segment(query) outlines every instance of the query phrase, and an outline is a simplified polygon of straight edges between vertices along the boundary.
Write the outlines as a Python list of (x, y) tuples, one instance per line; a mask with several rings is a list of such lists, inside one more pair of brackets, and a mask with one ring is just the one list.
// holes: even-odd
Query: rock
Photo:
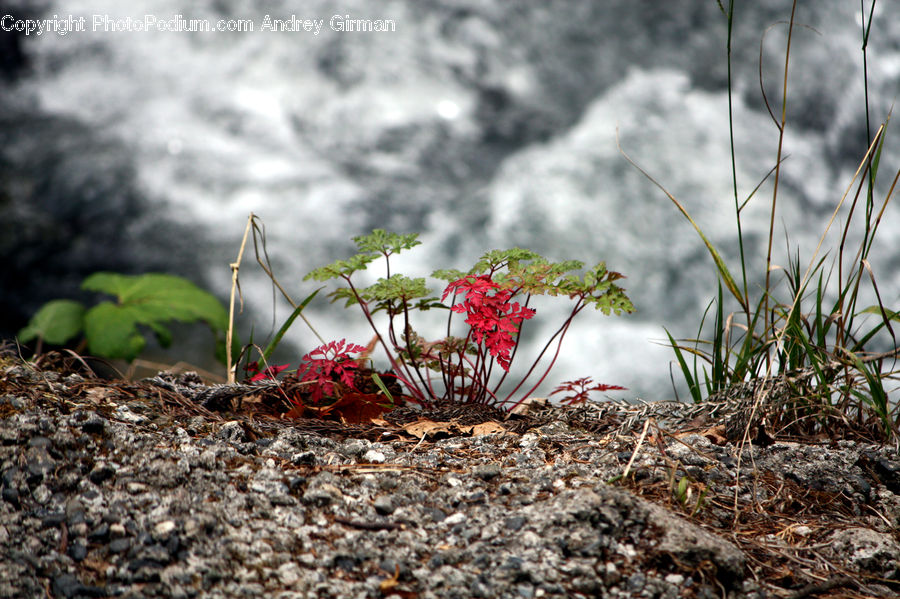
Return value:
[(487, 464), (479, 465), (472, 470), (474, 475), (486, 481), (498, 476), (501, 472), (501, 468), (499, 464), (495, 463), (491, 463)]
[(900, 544), (895, 535), (877, 532), (870, 529), (856, 527), (837, 531), (830, 535), (829, 541), (826, 545), (832, 554), (847, 560), (860, 570), (883, 579), (900, 581)]
[[(842, 509), (864, 500), (887, 519), (897, 518), (900, 500), (890, 489), (892, 456), (888, 448), (846, 443), (829, 448), (782, 443), (748, 449), (738, 464), (736, 449), (691, 436), (666, 442), (664, 456), (654, 444), (647, 444), (634, 455), (634, 478), (610, 484), (634, 453), (633, 442), (619, 444), (556, 422), (522, 436), (451, 437), (414, 446), (405, 441), (336, 440), (303, 431), (294, 422), (262, 426), (252, 441), (241, 421), (185, 425), (188, 419), (155, 428), (69, 405), (59, 409), (45, 399), (39, 405), (27, 397), (23, 409), (0, 416), (0, 485), (0, 597), (44, 596), (47, 588), (58, 597), (118, 596), (217, 597), (248, 595), (281, 597), (397, 595), (439, 599), (454, 597), (534, 597), (594, 595), (617, 599), (644, 597), (675, 599), (682, 590), (698, 597), (753, 599), (796, 589), (765, 588), (753, 580), (745, 550), (731, 540), (732, 513), (719, 507), (732, 499), (738, 472), (740, 497), (770, 506), (804, 497)], [(819, 514), (788, 529), (795, 536), (770, 534), (779, 552), (798, 551), (811, 544), (829, 548), (831, 559), (842, 568), (885, 579), (885, 598), (896, 592), (886, 585), (898, 577), (898, 545), (892, 528), (865, 508), (850, 528), (824, 535)], [(681, 506), (670, 485), (674, 467), (676, 479), (690, 475), (690, 490), (717, 496), (719, 501)], [(106, 422), (85, 433), (83, 423)], [(60, 551), (63, 531), (68, 535), (68, 550)], [(797, 508), (785, 503), (791, 524)], [(811, 490), (813, 477), (828, 479)], [(397, 577), (382, 594), (382, 582)], [(765, 553), (753, 545), (755, 561)]]
[(649, 511), (651, 523), (664, 533), (654, 549), (663, 559), (671, 559), (676, 563), (701, 569), (711, 566), (716, 577), (728, 586), (732, 586), (743, 577), (747, 560), (746, 556), (734, 545), (686, 520), (672, 514), (659, 506), (649, 503), (645, 506)]
[(57, 597), (73, 598), (78, 597), (104, 597), (108, 594), (106, 590), (102, 588), (94, 586), (82, 584), (74, 575), (65, 573), (53, 578), (52, 585), (53, 594)]
[(385, 462), (385, 454), (382, 452), (375, 449), (370, 449), (366, 451), (362, 457), (362, 461), (368, 463), (372, 463), (379, 464)]
[(377, 497), (373, 503), (373, 506), (376, 512), (381, 515), (388, 515), (394, 512), (395, 508), (394, 502), (390, 496), (382, 496)]

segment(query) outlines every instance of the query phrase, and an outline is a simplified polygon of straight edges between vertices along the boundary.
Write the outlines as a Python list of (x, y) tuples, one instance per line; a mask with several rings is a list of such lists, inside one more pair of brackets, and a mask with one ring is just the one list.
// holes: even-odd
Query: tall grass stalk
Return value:
[[(892, 405), (886, 383), (899, 377), (896, 365), (897, 350), (877, 354), (870, 349), (878, 340), (887, 337), (898, 347), (891, 322), (899, 320), (897, 312), (885, 308), (869, 259), (879, 225), (900, 177), (900, 169), (880, 204), (876, 199), (876, 183), (890, 115), (879, 125), (874, 135), (866, 140), (864, 155), (843, 195), (839, 198), (805, 267), (798, 250), (792, 255), (789, 239), (786, 266), (775, 266), (773, 252), (784, 143), (787, 130), (789, 67), (795, 22), (797, 1), (792, 2), (784, 57), (780, 114), (777, 118), (768, 101), (762, 73), (763, 47), (760, 43), (760, 86), (763, 99), (779, 134), (774, 166), (742, 202), (738, 190), (732, 94), (732, 46), (735, 2), (721, 7), (727, 22), (728, 107), (732, 177), (740, 274), (733, 276), (720, 252), (680, 202), (620, 148), (624, 157), (661, 189), (694, 228), (712, 257), (719, 281), (718, 294), (704, 312), (697, 338), (678, 341), (666, 330), (678, 367), (694, 402), (722, 396), (720, 392), (743, 383), (754, 383), (753, 412), (771, 398), (774, 378), (787, 383), (788, 397), (777, 397), (783, 419), (777, 423), (780, 432), (797, 436), (843, 433), (881, 439), (900, 439), (898, 406)], [(769, 176), (772, 180), (763, 287), (750, 293), (751, 268), (741, 219), (743, 211)], [(867, 48), (874, 5), (867, 13), (861, 3), (863, 68), (867, 131), (871, 131), (867, 74)], [(827, 238), (843, 210), (847, 211), (836, 252), (822, 252)], [(861, 288), (868, 284), (878, 303), (862, 307)], [(740, 311), (726, 314), (724, 288), (736, 302)], [(704, 339), (704, 328), (711, 313), (713, 334)], [(861, 231), (861, 242), (851, 250), (848, 243)]]

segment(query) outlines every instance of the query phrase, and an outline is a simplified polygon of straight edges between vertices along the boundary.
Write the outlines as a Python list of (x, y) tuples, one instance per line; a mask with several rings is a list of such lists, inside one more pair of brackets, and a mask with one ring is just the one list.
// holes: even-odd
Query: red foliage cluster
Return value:
[(338, 341), (334, 341), (318, 347), (303, 356), (301, 365), (298, 369), (297, 375), (302, 383), (314, 383), (311, 394), (311, 400), (313, 404), (319, 404), (323, 396), (335, 396), (335, 381), (339, 382), (349, 389), (354, 389), (354, 373), (359, 364), (349, 354), (353, 353), (366, 352), (366, 347), (352, 343), (345, 346), (345, 338)]
[(535, 310), (521, 306), (518, 302), (509, 302), (514, 292), (509, 289), (503, 289), (487, 275), (470, 275), (449, 284), (442, 295), (442, 302), (450, 294), (465, 293), (465, 301), (450, 308), (455, 312), (468, 314), (466, 323), (470, 325), (472, 337), (476, 343), (484, 345), (502, 368), (508, 372), (510, 364), (510, 352), (516, 345), (515, 335), (523, 321), (531, 318), (536, 314)]
[[(357, 375), (366, 375), (365, 369), (360, 368), (361, 359), (354, 358), (350, 354), (370, 352), (369, 348), (340, 339), (320, 346), (303, 356), (297, 372), (286, 378), (279, 384), (277, 397), (287, 401), (292, 407), (283, 416), (289, 418), (296, 418), (313, 416), (319, 418), (332, 418), (351, 423), (369, 422), (393, 406), (385, 403), (385, 397), (364, 388)], [(288, 364), (267, 367), (261, 371), (257, 362), (253, 362), (244, 367), (251, 376), (250, 383), (268, 378), (275, 380), (278, 374), (288, 368)]]

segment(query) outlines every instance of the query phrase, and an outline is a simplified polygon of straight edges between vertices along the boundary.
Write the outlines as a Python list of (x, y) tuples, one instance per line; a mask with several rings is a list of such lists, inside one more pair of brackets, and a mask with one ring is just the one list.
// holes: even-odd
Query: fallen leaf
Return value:
[(422, 419), (405, 425), (401, 429), (418, 439), (425, 438), (432, 439), (445, 438), (453, 436), (477, 436), (495, 434), (509, 434), (508, 430), (498, 423), (491, 421), (473, 425), (461, 425), (454, 421), (448, 422), (436, 422), (426, 419)]
[(301, 405), (295, 405), (287, 412), (282, 415), (283, 418), (292, 419), (297, 419), (302, 418), (305, 412), (305, 407)]
[(308, 406), (298, 403), (282, 416), (291, 419), (301, 418), (309, 414), (321, 419), (336, 416), (345, 424), (366, 424), (376, 420), (383, 423), (378, 417), (391, 408), (382, 402), (379, 394), (368, 394), (352, 392), (343, 394), (335, 403), (324, 406)]
[(107, 387), (94, 387), (84, 391), (90, 401), (97, 404), (102, 404), (106, 400), (118, 396), (118, 391), (115, 389)]
[(492, 421), (488, 421), (480, 424), (465, 427), (461, 427), (462, 431), (467, 432), (474, 436), (497, 434), (505, 434), (509, 432), (504, 427), (497, 423)]
[(337, 413), (344, 422), (352, 424), (361, 424), (368, 423), (390, 409), (390, 406), (385, 405), (382, 398), (377, 394), (351, 393), (345, 393), (336, 403), (329, 406), (331, 410)]
[(548, 402), (548, 398), (528, 397), (509, 411), (509, 414), (524, 415), (545, 408)]
[(699, 434), (705, 437), (714, 444), (722, 446), (728, 443), (725, 432), (727, 427), (723, 424), (706, 429)]
[(435, 438), (440, 435), (443, 439), (450, 436), (457, 436), (461, 434), (460, 428), (455, 423), (441, 422), (436, 422), (426, 419), (421, 419), (405, 425), (401, 428), (411, 435), (417, 438)]

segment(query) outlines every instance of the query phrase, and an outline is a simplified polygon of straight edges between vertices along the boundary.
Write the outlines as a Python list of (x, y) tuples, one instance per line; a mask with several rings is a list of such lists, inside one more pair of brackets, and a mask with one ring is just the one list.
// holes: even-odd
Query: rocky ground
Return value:
[(691, 431), (654, 424), (630, 432), (575, 425), (564, 410), (548, 409), (540, 419), (511, 422), (457, 415), (443, 422), (388, 416), (368, 429), (273, 419), (205, 409), (163, 378), (135, 383), (113, 383), (6, 361), (0, 366), (0, 597), (232, 597), (311, 598), (592, 597), (627, 598), (897, 597), (900, 590), (900, 458), (894, 448), (847, 440), (815, 444), (781, 441), (740, 451), (713, 426)]

